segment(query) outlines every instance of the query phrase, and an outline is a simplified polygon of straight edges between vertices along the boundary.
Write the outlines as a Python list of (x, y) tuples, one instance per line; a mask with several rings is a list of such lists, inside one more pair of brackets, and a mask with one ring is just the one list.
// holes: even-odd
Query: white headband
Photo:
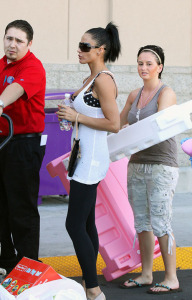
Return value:
[(145, 51), (149, 51), (155, 54), (157, 57), (161, 65), (162, 63), (160, 56), (155, 52), (155, 51), (151, 49), (146, 48), (142, 50), (141, 53)]

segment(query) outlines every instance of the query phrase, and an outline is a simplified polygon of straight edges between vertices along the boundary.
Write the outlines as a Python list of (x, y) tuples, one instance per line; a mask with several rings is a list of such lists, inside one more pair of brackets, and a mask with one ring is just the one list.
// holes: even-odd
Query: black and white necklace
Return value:
[(142, 89), (140, 97), (140, 104), (141, 104), (137, 111), (136, 116), (137, 121), (139, 121), (140, 113), (142, 108), (143, 109), (148, 103), (148, 102), (152, 96), (156, 94), (157, 90), (158, 90), (161, 83), (160, 79), (159, 81), (159, 84), (158, 85), (150, 94), (144, 101), (143, 96), (143, 89)]

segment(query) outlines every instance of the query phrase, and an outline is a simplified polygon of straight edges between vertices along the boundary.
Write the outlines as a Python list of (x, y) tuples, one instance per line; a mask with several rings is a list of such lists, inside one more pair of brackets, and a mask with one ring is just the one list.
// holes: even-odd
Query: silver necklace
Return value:
[(158, 85), (150, 94), (143, 102), (143, 88), (141, 92), (140, 99), (141, 106), (142, 107), (138, 108), (136, 115), (136, 118), (138, 122), (139, 120), (141, 110), (142, 109), (146, 106), (149, 100), (152, 96), (152, 95), (156, 93), (159, 88), (159, 87), (161, 83), (160, 79), (159, 81), (159, 84)]

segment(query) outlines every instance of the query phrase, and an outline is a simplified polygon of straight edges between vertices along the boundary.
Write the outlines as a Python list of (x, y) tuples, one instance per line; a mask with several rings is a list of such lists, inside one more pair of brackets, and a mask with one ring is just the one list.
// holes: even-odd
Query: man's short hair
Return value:
[(28, 42), (31, 42), (29, 41), (33, 40), (33, 34), (34, 32), (32, 27), (27, 21), (23, 20), (16, 20), (11, 22), (6, 26), (5, 31), (5, 36), (7, 32), (10, 28), (14, 28), (13, 27), (21, 30), (25, 32), (26, 33)]

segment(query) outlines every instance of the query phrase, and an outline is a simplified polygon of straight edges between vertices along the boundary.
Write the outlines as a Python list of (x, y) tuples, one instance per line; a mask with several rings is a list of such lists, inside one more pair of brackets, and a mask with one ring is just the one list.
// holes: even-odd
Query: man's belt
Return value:
[(28, 138), (37, 137), (42, 135), (42, 133), (27, 133), (25, 134), (21, 134), (13, 135), (12, 139), (14, 140), (17, 139), (24, 138)]
[[(42, 133), (27, 133), (25, 134), (19, 134), (13, 135), (12, 139), (10, 140), (15, 140), (25, 138), (29, 138), (38, 137), (42, 135)], [(4, 136), (0, 137), (0, 140), (2, 140), (6, 138), (7, 137), (2, 137)]]

